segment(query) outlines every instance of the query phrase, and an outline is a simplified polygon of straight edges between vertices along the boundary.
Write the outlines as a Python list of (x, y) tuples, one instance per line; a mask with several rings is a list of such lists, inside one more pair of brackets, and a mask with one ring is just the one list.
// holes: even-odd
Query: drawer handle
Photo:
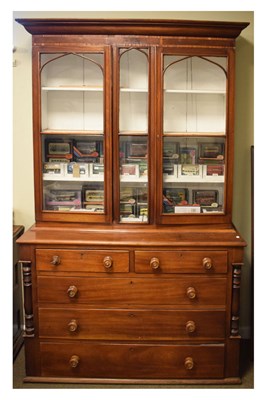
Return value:
[(51, 264), (54, 266), (55, 266), (59, 265), (61, 261), (60, 262), (60, 257), (56, 255), (55, 254), (52, 258)]
[(194, 367), (194, 362), (192, 357), (186, 357), (184, 363), (185, 368), (188, 370), (192, 370)]
[(74, 319), (70, 321), (68, 325), (68, 328), (70, 332), (76, 332), (78, 328), (78, 325), (77, 320)]
[(67, 293), (70, 298), (74, 298), (76, 295), (78, 291), (77, 287), (73, 285), (72, 285), (68, 288)]
[(210, 270), (212, 267), (213, 266), (211, 258), (207, 257), (206, 256), (203, 260), (203, 266), (206, 270)]
[(151, 258), (150, 262), (150, 266), (153, 270), (157, 270), (160, 266), (160, 260), (156, 257), (152, 257), (154, 258)]
[(77, 355), (74, 355), (70, 358), (69, 363), (71, 367), (71, 368), (75, 368), (79, 365), (80, 359)]
[(194, 321), (188, 321), (186, 324), (186, 331), (187, 333), (191, 333), (195, 332), (196, 328), (196, 325)]
[(188, 298), (192, 300), (192, 299), (196, 298), (196, 291), (194, 287), (188, 287), (186, 293)]
[(110, 269), (111, 268), (113, 264), (113, 260), (112, 257), (108, 256), (107, 256), (105, 257), (104, 257), (103, 261), (103, 265), (106, 269)]

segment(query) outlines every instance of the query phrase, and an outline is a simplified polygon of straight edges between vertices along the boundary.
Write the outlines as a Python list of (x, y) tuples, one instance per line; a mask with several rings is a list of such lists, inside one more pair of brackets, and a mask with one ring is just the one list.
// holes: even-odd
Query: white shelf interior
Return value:
[(42, 87), (42, 91), (80, 91), (84, 92), (86, 91), (101, 92), (103, 91), (103, 87), (84, 86), (74, 86), (68, 85), (70, 86), (44, 86)]
[[(206, 57), (209, 61), (196, 57), (192, 57), (179, 62), (175, 62), (184, 58), (181, 56), (164, 56), (164, 63), (166, 70), (164, 76), (164, 132), (202, 132), (221, 133), (226, 131), (226, 75), (224, 71), (226, 68), (226, 57)], [(214, 64), (217, 62), (220, 66)]]
[(103, 54), (83, 54), (83, 58), (78, 55), (69, 54), (60, 58), (56, 59), (57, 54), (46, 54), (42, 56), (42, 65), (48, 61), (51, 60), (42, 70), (41, 78), (42, 94), (42, 131), (49, 130), (66, 130), (73, 131), (78, 130), (99, 131), (103, 132), (103, 74), (101, 69), (96, 63), (103, 65)]
[[(148, 131), (148, 99), (149, 77), (148, 72), (149, 66), (146, 54), (136, 49), (132, 49), (128, 51), (123, 51), (120, 58), (120, 87), (119, 130), (122, 131)], [(147, 50), (144, 50), (147, 54)]]

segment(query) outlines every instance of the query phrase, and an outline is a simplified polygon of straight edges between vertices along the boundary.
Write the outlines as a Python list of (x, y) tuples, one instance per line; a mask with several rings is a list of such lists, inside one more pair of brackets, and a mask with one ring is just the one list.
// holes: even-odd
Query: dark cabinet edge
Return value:
[(133, 19), (41, 19), (23, 19), (17, 18), (16, 21), (23, 26), (31, 35), (44, 35), (48, 34), (59, 35), (67, 34), (80, 35), (85, 34), (120, 35), (125, 34), (157, 36), (187, 36), (204, 37), (235, 38), (250, 24), (247, 22), (207, 21), (193, 20)]

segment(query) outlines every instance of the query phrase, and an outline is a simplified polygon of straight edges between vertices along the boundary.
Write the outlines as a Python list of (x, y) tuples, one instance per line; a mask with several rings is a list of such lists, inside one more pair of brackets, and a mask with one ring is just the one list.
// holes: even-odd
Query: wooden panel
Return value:
[[(36, 267), (38, 271), (55, 271), (62, 272), (60, 271), (93, 272), (129, 272), (129, 251), (100, 250), (96, 251), (92, 250), (72, 250), (50, 249), (36, 249)], [(110, 262), (111, 266), (109, 268)]]
[(136, 340), (140, 341), (147, 340), (173, 340), (215, 339), (222, 340), (225, 335), (225, 311), (188, 311), (166, 310), (140, 310), (134, 309), (124, 310), (112, 309), (108, 310), (96, 309), (92, 310), (88, 309), (65, 309), (39, 308), (39, 315), (40, 337), (47, 338), (81, 339), (104, 340)]
[[(158, 304), (165, 305), (169, 304), (198, 305), (225, 305), (226, 299), (226, 278), (202, 277), (197, 277), (185, 276), (179, 279), (169, 279), (117, 278), (112, 277), (102, 278), (58, 277), (55, 285), (55, 277), (38, 277), (38, 293), (39, 301), (53, 303), (73, 304), (77, 303), (84, 304), (101, 304), (105, 305), (122, 304)], [(192, 296), (195, 291), (195, 298), (190, 298), (187, 296)], [(75, 296), (69, 297), (69, 296), (75, 292)]]
[[(73, 377), (112, 378), (165, 378), (169, 379), (176, 378), (218, 378), (223, 377), (224, 365), (224, 345), (187, 345), (183, 346), (171, 345), (152, 345), (122, 344), (89, 344), (88, 343), (41, 343), (41, 350), (42, 376)], [(72, 363), (73, 367), (69, 364)]]
[[(228, 254), (227, 251), (213, 251), (207, 250), (209, 251), (135, 251), (135, 271), (139, 273), (155, 273), (159, 272), (168, 273), (227, 273), (227, 258)], [(153, 263), (153, 258), (157, 258), (159, 261), (159, 267), (154, 268)], [(208, 267), (209, 260), (211, 260), (211, 268)]]

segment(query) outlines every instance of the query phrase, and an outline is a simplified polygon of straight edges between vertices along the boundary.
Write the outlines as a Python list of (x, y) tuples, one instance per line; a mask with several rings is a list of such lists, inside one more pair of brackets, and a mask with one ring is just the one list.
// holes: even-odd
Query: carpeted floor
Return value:
[(241, 354), (241, 364), (242, 384), (236, 385), (211, 385), (207, 386), (203, 385), (124, 385), (120, 384), (114, 385), (80, 384), (75, 384), (29, 383), (23, 383), (23, 379), (25, 375), (24, 360), (24, 349), (23, 346), (14, 363), (13, 370), (13, 388), (28, 389), (32, 389), (45, 388), (49, 389), (53, 388), (58, 389), (69, 388), (80, 389), (78, 388), (99, 389), (118, 389), (122, 388), (127, 389), (154, 388), (159, 389), (178, 388), (219, 388), (250, 389), (254, 388), (253, 377), (253, 363), (251, 360), (248, 343), (242, 343)]

